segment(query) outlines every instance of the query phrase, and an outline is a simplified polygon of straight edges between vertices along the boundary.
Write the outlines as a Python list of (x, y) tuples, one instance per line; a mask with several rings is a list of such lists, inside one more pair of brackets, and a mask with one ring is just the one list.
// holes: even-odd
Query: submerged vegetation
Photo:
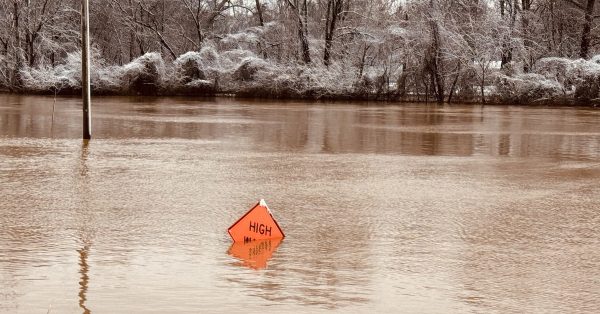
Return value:
[[(126, 2), (114, 0), (92, 0), (93, 88), (94, 94), (119, 95), (181, 95), (204, 96), (223, 94), (247, 97), (332, 99), (375, 99), (401, 101), (548, 103), (598, 104), (600, 97), (600, 55), (592, 57), (598, 50), (595, 30), (595, 0), (587, 0), (586, 4), (568, 0), (477, 1), (443, 0), (398, 2), (393, 0), (297, 0), (247, 1), (137, 0)], [(81, 91), (78, 1), (32, 0), (27, 2), (0, 0), (1, 23), (0, 88), (16, 92), (63, 94), (75, 94)]]

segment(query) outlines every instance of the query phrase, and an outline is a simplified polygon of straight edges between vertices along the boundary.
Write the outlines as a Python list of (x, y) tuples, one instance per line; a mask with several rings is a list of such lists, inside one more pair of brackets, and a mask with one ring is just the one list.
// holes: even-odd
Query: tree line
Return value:
[[(165, 90), (176, 85), (204, 86), (198, 92), (225, 92), (261, 96), (377, 98), (447, 102), (462, 100), (484, 101), (495, 97), (526, 101), (563, 96), (581, 97), (581, 84), (598, 89), (600, 75), (594, 57), (600, 46), (599, 25), (600, 13), (594, 0), (288, 0), (91, 0), (91, 34), (96, 68), (121, 67), (119, 80), (126, 80), (134, 86), (154, 84), (157, 90)], [(70, 85), (74, 91), (78, 81), (76, 73), (76, 56), (80, 46), (80, 0), (0, 0), (0, 88), (11, 91), (54, 90)], [(586, 99), (600, 98), (593, 91)], [(131, 72), (136, 63), (140, 73)], [(523, 88), (522, 95), (513, 93)]]

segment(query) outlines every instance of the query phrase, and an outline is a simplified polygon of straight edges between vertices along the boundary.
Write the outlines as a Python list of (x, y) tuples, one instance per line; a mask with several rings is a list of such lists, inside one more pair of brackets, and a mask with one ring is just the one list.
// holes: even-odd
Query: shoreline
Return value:
[[(589, 61), (560, 58), (547, 58), (539, 60), (537, 67), (529, 72), (511, 69), (489, 71), (486, 81), (475, 82), (473, 77), (469, 76), (458, 86), (456, 81), (448, 88), (417, 82), (415, 76), (409, 83), (404, 76), (392, 77), (387, 74), (361, 74), (357, 76), (352, 66), (339, 65), (332, 67), (301, 64), (280, 64), (274, 61), (264, 60), (249, 53), (239, 54), (223, 53), (219, 56), (216, 50), (209, 47), (198, 52), (189, 52), (170, 62), (165, 62), (161, 54), (156, 52), (147, 53), (125, 65), (115, 66), (98, 65), (92, 80), (92, 95), (101, 96), (228, 97), (242, 99), (268, 99), (322, 101), (357, 101), (399, 103), (459, 103), (553, 107), (562, 106), (596, 108), (600, 106), (600, 56)], [(81, 95), (81, 85), (77, 54), (70, 54), (66, 64), (51, 68), (21, 70), (21, 83), (0, 87), (13, 93), (43, 95)]]
[[(327, 102), (337, 103), (338, 102), (346, 102), (355, 103), (362, 102), (394, 105), (411, 104), (438, 105), (508, 106), (537, 107), (560, 107), (583, 108), (600, 109), (600, 99), (586, 102), (577, 100), (570, 98), (548, 99), (525, 103), (521, 102), (510, 102), (489, 100), (484, 103), (476, 100), (471, 100), (457, 99), (456, 101), (439, 103), (432, 99), (428, 101), (423, 100), (424, 95), (420, 95), (419, 99), (393, 99), (371, 95), (364, 97), (358, 97), (351, 95), (326, 95), (319, 97), (291, 97), (284, 95), (258, 96), (253, 96), (246, 93), (240, 95), (225, 92), (206, 94), (195, 94), (171, 92), (161, 92), (150, 94), (118, 93), (92, 91), (92, 97), (119, 97), (154, 98), (176, 98), (199, 99), (223, 98), (227, 99), (277, 101), (297, 101), (314, 103)], [(21, 91), (17, 92), (8, 90), (0, 90), (0, 94), (23, 96), (37, 96), (54, 97), (79, 98), (81, 94), (73, 92), (66, 92), (58, 93), (33, 91)]]

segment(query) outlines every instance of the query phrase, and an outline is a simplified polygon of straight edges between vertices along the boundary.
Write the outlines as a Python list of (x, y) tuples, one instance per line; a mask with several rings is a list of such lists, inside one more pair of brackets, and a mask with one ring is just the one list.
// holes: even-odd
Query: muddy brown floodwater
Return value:
[[(57, 98), (53, 117), (53, 98), (0, 95), (0, 313), (317, 313), (322, 312), (359, 313), (600, 313), (600, 110), (589, 109), (407, 104), (401, 105), (257, 101), (222, 99), (211, 100), (132, 98), (95, 98), (93, 109), (93, 140), (85, 145), (81, 140), (81, 110), (77, 98)], [(255, 248), (232, 247), (226, 228), (261, 198), (265, 198), (288, 237), (280, 243), (259, 243)], [(245, 259), (252, 254), (261, 255), (258, 262)]]

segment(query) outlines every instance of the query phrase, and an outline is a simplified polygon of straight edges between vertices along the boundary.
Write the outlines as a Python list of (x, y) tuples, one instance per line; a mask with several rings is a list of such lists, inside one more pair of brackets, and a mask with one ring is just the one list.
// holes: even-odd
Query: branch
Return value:
[(567, 3), (570, 4), (575, 7), (583, 11), (585, 10), (585, 7), (582, 5), (578, 3), (573, 0), (563, 0)]
[(244, 9), (249, 12), (253, 13), (253, 11), (252, 9), (248, 7), (243, 5), (232, 4), (224, 8), (224, 10), (228, 10), (234, 8), (239, 8)]
[(287, 2), (290, 6), (290, 7), (294, 9), (295, 12), (296, 10), (296, 13), (299, 12), (298, 8), (289, 0), (287, 0)]
[(154, 18), (155, 18), (155, 14), (148, 9), (149, 8), (144, 7), (143, 3), (141, 2), (137, 3), (139, 4), (140, 9), (148, 14), (148, 15), (153, 17)]
[(356, 11), (343, 11), (339, 13), (345, 15), (350, 14), (354, 14), (365, 19), (369, 20), (373, 20), (373, 18), (367, 16), (360, 13)]
[(216, 18), (222, 14), (222, 11), (226, 9), (225, 5), (230, 1), (228, 0), (222, 0), (221, 2), (214, 7), (214, 9), (211, 14), (207, 17), (205, 22), (204, 25), (207, 26), (211, 26), (214, 22)]
[(290, 0), (287, 0), (287, 2), (289, 5), (293, 10), (294, 14), (298, 19), (300, 24), (307, 23), (307, 21), (304, 21), (302, 16), (297, 6), (293, 4)]
[(184, 4), (184, 5), (189, 12), (193, 19), (196, 26), (199, 27), (200, 23), (198, 19), (199, 14), (199, 10), (200, 6), (198, 6), (198, 16), (193, 12), (191, 3), (187, 4), (189, 3), (185, 0), (183, 0)]
[(196, 42), (186, 35), (185, 34), (185, 30), (183, 26), (184, 25), (180, 25), (181, 31), (180, 37), (181, 36), (187, 41), (193, 45), (197, 49), (201, 48), (200, 47)]
[(340, 33), (338, 33), (340, 34), (335, 36), (336, 39), (347, 35), (360, 35), (365, 37), (369, 37), (373, 39), (377, 39), (377, 37), (373, 35), (366, 32), (360, 31), (360, 30), (356, 28), (347, 27), (343, 27), (341, 28), (336, 29), (339, 30), (348, 30), (348, 31)]

